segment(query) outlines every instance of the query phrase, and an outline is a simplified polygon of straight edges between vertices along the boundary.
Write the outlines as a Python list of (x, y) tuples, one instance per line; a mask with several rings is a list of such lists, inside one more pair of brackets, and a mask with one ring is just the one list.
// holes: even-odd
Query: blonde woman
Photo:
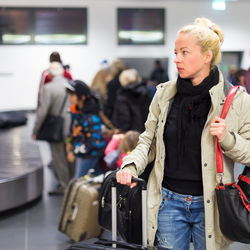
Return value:
[(216, 65), (220, 60), (221, 54), (220, 47), (223, 41), (223, 33), (219, 27), (206, 18), (197, 18), (193, 23), (184, 27), (178, 32), (175, 44), (175, 62), (178, 72), (177, 80), (158, 85), (156, 93), (150, 107), (150, 112), (145, 125), (145, 130), (140, 136), (137, 147), (123, 161), (122, 169), (117, 174), (117, 182), (131, 186), (136, 185), (131, 183), (131, 176), (136, 176), (141, 174), (149, 162), (155, 159), (155, 163), (148, 180), (148, 234), (149, 244), (153, 245), (155, 241), (160, 246), (167, 249), (183, 250), (189, 249), (190, 240), (192, 236), (194, 249), (199, 250), (206, 250), (228, 249), (230, 242), (222, 235), (219, 225), (219, 217), (215, 194), (215, 188), (217, 181), (215, 161), (215, 144), (214, 139), (216, 135), (223, 150), (224, 166), (224, 182), (234, 182), (233, 171), (234, 161), (250, 166), (250, 96), (245, 93), (243, 89), (238, 90), (228, 114), (226, 120), (219, 118), (225, 98), (232, 85), (224, 80), (222, 74)]

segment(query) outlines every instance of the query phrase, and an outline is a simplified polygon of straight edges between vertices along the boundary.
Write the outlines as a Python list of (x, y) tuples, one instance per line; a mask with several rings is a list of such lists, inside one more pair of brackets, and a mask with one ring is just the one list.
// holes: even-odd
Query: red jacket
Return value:
[[(40, 103), (40, 98), (42, 87), (49, 82), (53, 80), (52, 79), (51, 75), (50, 75), (48, 70), (47, 69), (43, 71), (42, 74), (39, 86), (38, 95), (38, 107)], [(66, 69), (64, 69), (64, 77), (70, 80), (72, 80), (72, 77), (70, 72)]]

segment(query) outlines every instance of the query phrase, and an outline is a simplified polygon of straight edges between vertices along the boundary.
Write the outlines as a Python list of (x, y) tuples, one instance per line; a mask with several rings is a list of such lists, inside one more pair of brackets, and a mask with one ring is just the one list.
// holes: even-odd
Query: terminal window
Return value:
[(118, 8), (118, 27), (117, 31), (118, 43), (120, 45), (161, 45), (165, 43), (165, 9), (161, 8), (151, 9), (153, 8)]
[(2, 8), (0, 11), (0, 44), (87, 44), (87, 8)]

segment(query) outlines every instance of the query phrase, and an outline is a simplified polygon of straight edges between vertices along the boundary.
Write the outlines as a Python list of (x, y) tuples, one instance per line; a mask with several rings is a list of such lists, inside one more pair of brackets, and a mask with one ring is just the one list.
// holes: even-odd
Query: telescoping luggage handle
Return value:
[[(146, 248), (147, 246), (147, 186), (145, 180), (144, 180), (140, 178), (132, 177), (132, 182), (135, 182), (141, 185), (142, 191), (142, 217), (142, 244), (143, 248)], [(116, 181), (116, 177), (112, 178), (112, 190), (111, 194), (112, 198), (112, 241), (116, 241), (117, 239), (117, 211), (116, 202), (117, 204), (116, 195), (116, 186), (117, 182)], [(116, 244), (113, 244), (112, 247), (116, 248)]]

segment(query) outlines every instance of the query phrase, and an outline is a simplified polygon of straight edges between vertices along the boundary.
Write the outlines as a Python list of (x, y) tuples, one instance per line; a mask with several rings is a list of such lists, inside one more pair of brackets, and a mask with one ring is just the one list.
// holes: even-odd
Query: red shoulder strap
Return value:
[[(225, 101), (220, 117), (224, 119), (226, 118), (227, 114), (232, 103), (234, 97), (236, 93), (239, 88), (239, 86), (235, 86), (230, 89)], [(223, 157), (221, 148), (217, 137), (215, 138), (216, 148), (216, 165), (217, 173), (222, 173), (224, 172), (223, 161)]]

